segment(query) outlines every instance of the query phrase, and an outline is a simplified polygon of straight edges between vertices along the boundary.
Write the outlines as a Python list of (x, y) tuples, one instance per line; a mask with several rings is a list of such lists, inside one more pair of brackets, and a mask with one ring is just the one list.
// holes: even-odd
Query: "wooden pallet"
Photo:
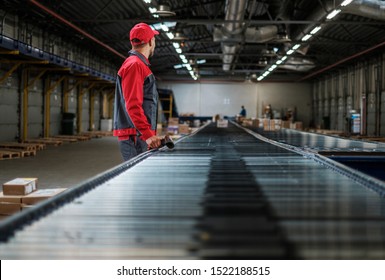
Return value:
[(55, 136), (54, 137), (54, 138), (63, 139), (75, 139), (77, 141), (86, 141), (91, 139), (92, 138), (88, 136), (76, 135), (57, 135)]
[(98, 138), (106, 136), (111, 136), (113, 135), (112, 131), (90, 131), (86, 132), (83, 132), (79, 134), (82, 135), (90, 136), (94, 138)]
[(53, 140), (42, 138), (38, 138), (40, 139), (28, 139), (23, 142), (27, 143), (42, 144), (49, 145), (58, 146), (63, 144), (63, 141), (57, 140)]
[(78, 140), (73, 138), (61, 138), (54, 136), (56, 137), (52, 137), (42, 138), (46, 140), (56, 141), (60, 141), (64, 143), (73, 143), (78, 142)]
[(23, 150), (19, 149), (5, 148), (7, 149), (2, 149), (3, 151), (7, 151), (17, 153), (19, 153), (20, 157), (35, 156), (36, 154), (36, 150)]
[(25, 143), (11, 142), (0, 142), (0, 148), (7, 148), (24, 150), (29, 151), (35, 151), (41, 149), (45, 147), (39, 147), (38, 145)]
[(20, 158), (20, 154), (19, 152), (15, 152), (4, 150), (0, 150), (0, 160), (7, 159), (9, 159)]

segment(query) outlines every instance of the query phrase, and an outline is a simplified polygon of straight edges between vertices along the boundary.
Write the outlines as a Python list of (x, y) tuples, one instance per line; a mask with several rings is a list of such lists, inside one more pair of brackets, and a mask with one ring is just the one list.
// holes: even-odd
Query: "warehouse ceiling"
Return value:
[[(4, 0), (3, 10), (17, 14), (21, 20), (42, 26), (45, 31), (59, 34), (63, 38), (87, 48), (97, 55), (104, 57), (119, 67), (130, 48), (128, 34), (133, 25), (139, 22), (146, 22), (162, 32), (157, 38), (156, 54), (150, 60), (152, 69), (158, 80), (175, 80), (192, 81), (196, 80), (231, 81), (305, 81), (314, 78), (327, 69), (337, 70), (341, 66), (361, 58), (363, 54), (372, 55), (384, 49), (385, 29), (385, 1), (373, 0), (355, 0), (348, 6), (339, 6), (344, 1), (306, 0), (230, 0), (226, 1), (204, 0), (171, 0), (167, 1), (143, 0), (68, 0), (64, 1), (50, 0), (36, 0), (26, 1)], [(333, 19), (325, 18), (335, 10), (342, 10)]]

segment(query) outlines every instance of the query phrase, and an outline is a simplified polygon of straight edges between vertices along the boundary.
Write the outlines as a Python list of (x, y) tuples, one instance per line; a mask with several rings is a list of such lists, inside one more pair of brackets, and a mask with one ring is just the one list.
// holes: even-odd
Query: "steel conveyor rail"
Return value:
[[(227, 128), (217, 128), (212, 123), (194, 135), (179, 142), (173, 150), (157, 152), (119, 172), (114, 169), (107, 172), (101, 181), (91, 179), (87, 182), (89, 191), (60, 204), (55, 210), (27, 225), (18, 225), (21, 229), (13, 232), (0, 226), (3, 241), (0, 245), (0, 259), (234, 259), (385, 259), (385, 199), (359, 182), (296, 151), (264, 141), (232, 124)], [(36, 216), (40, 207), (48, 208), (48, 202), (35, 209)], [(81, 185), (73, 189), (80, 189), (85, 186)]]

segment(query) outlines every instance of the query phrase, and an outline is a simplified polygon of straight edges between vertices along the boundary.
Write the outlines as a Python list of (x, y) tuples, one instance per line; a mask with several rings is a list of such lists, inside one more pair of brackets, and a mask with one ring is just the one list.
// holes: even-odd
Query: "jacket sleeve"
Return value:
[(156, 134), (151, 130), (151, 126), (148, 121), (144, 113), (143, 106), (143, 85), (145, 78), (145, 74), (142, 69), (137, 63), (133, 63), (127, 68), (121, 73), (122, 81), (122, 87), (125, 103), (126, 109), (131, 119), (135, 126), (139, 131), (142, 134), (141, 139), (145, 140)]

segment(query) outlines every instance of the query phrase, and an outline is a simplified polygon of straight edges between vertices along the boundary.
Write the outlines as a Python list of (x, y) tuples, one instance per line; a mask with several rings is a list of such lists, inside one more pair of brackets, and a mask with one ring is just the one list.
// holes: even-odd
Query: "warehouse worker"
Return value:
[(244, 106), (242, 104), (241, 109), (241, 110), (239, 114), (239, 115), (244, 118), (246, 117), (246, 110)]
[(132, 48), (129, 52), (129, 56), (123, 63), (118, 72), (116, 83), (115, 96), (114, 119), (114, 128), (113, 135), (118, 137), (120, 150), (123, 158), (126, 161), (150, 149), (156, 148), (161, 145), (161, 138), (156, 136), (158, 97), (155, 78), (149, 67), (150, 65), (148, 59), (153, 56), (155, 47), (155, 36), (160, 33), (152, 28), (148, 25), (144, 23), (139, 23), (132, 28), (129, 35)]

